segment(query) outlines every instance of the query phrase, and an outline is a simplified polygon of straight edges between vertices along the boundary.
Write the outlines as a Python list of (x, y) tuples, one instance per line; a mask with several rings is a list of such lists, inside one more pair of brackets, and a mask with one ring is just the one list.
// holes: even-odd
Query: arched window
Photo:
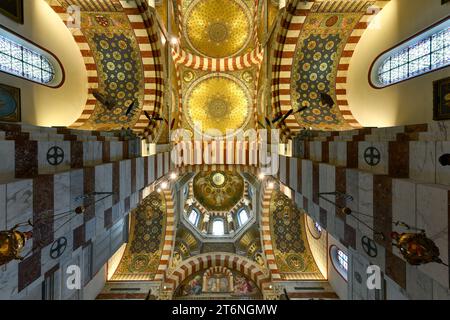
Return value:
[(345, 253), (340, 249), (334, 245), (330, 247), (330, 256), (334, 267), (341, 276), (347, 281), (348, 277), (348, 257), (346, 253)]
[(242, 226), (249, 220), (249, 216), (247, 210), (245, 208), (241, 208), (238, 212), (238, 217), (239, 225)]
[(370, 78), (371, 82), (375, 87), (382, 88), (445, 67), (450, 65), (450, 19), (448, 19), (420, 33), (410, 39), (380, 55), (374, 63), (370, 72)]
[(0, 27), (0, 71), (41, 84), (52, 87), (57, 87), (63, 82), (63, 72), (58, 60), (53, 55), (37, 46), (13, 33), (6, 30)]
[(314, 225), (314, 227), (319, 234), (322, 232), (322, 229), (319, 223), (317, 222), (315, 222)]
[(217, 219), (213, 221), (212, 228), (212, 234), (216, 236), (219, 236), (224, 235), (224, 221), (221, 219)]
[(192, 225), (197, 226), (197, 225), (200, 215), (196, 208), (193, 208), (190, 213), (188, 217), (188, 219), (191, 223)]

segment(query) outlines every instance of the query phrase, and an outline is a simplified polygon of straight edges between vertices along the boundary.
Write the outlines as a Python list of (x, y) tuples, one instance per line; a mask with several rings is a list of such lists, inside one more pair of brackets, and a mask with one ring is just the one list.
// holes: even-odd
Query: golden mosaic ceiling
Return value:
[(242, 197), (244, 193), (244, 181), (239, 173), (230, 171), (205, 171), (199, 173), (194, 177), (193, 184), (194, 197), (208, 210), (213, 211), (230, 211)]
[(192, 2), (186, 11), (184, 25), (184, 34), (185, 38), (193, 50), (202, 55), (215, 58), (222, 58), (236, 55), (246, 48), (251, 38), (252, 30), (252, 19), (249, 8), (242, 0), (198, 0)]
[(201, 132), (214, 137), (223, 136), (231, 129), (234, 135), (240, 128), (244, 128), (250, 119), (251, 113), (251, 99), (248, 90), (242, 82), (236, 78), (227, 74), (211, 74), (197, 80), (190, 88), (187, 93), (185, 101), (187, 119), (192, 128), (197, 124), (201, 125)]

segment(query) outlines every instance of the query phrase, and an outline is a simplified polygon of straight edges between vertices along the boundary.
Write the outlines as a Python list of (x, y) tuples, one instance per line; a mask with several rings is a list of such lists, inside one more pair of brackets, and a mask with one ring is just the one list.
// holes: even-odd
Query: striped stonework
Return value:
[(231, 253), (218, 252), (216, 253), (208, 253), (195, 256), (184, 261), (172, 272), (167, 275), (167, 284), (173, 291), (187, 278), (191, 275), (199, 271), (208, 269), (212, 267), (220, 266), (225, 267), (231, 270), (237, 270), (255, 282), (260, 289), (264, 289), (266, 284), (271, 281), (270, 280), (269, 272), (254, 262), (244, 257)]
[(176, 236), (175, 227), (175, 211), (172, 190), (162, 190), (166, 203), (166, 228), (163, 246), (160, 262), (157, 272), (155, 276), (155, 280), (160, 280), (165, 281), (165, 273), (169, 265), (170, 260), (175, 243), (175, 234)]
[(273, 189), (269, 189), (265, 184), (262, 194), (262, 202), (261, 229), (261, 233), (262, 245), (266, 261), (267, 266), (270, 271), (272, 279), (273, 281), (281, 280), (281, 276), (275, 258), (272, 244), (272, 240), (270, 228), (270, 203), (273, 191)]
[(82, 11), (99, 12), (111, 12), (122, 11), (122, 7), (119, 0), (62, 0), (60, 1), (68, 6), (73, 5), (78, 6)]
[(264, 55), (263, 49), (259, 46), (250, 52), (237, 57), (217, 58), (211, 58), (194, 55), (184, 50), (177, 44), (177, 45), (172, 46), (172, 55), (175, 64), (180, 64), (191, 69), (215, 72), (224, 72), (240, 70), (251, 67), (254, 65), (260, 65)]
[(132, 25), (141, 50), (141, 54), (144, 68), (144, 104), (139, 119), (133, 128), (136, 130), (142, 130), (146, 129), (147, 141), (152, 142), (157, 141), (164, 126), (162, 122), (155, 121), (149, 126), (148, 121), (144, 114), (145, 111), (162, 115), (164, 83), (163, 62), (161, 55), (160, 40), (156, 19), (153, 12), (149, 8), (147, 2), (143, 0), (136, 0), (135, 2), (127, 1), (121, 1), (125, 11)]
[[(75, 41), (80, 49), (80, 52), (83, 58), (87, 73), (88, 79), (87, 78), (88, 86), (88, 97), (80, 117), (70, 126), (75, 128), (84, 125), (93, 112), (95, 107), (96, 101), (92, 94), (92, 90), (98, 88), (98, 76), (97, 69), (92, 52), (88, 44), (87, 40), (80, 28), (69, 28), (73, 36)], [(70, 16), (67, 12), (67, 9), (60, 4), (57, 0), (45, 0), (59, 16), (64, 24), (68, 25), (68, 23)]]
[[(314, 0), (300, 1), (302, 0), (291, 0), (286, 6), (279, 23), (278, 32), (274, 40), (272, 57), (273, 61), (272, 68), (272, 81), (271, 86), (273, 115), (286, 112), (291, 109), (290, 93), (291, 71), (297, 40), (308, 13), (313, 5)], [(290, 125), (281, 124), (281, 138), (284, 139), (288, 138), (292, 132), (300, 131), (300, 127), (297, 123), (293, 114), (284, 121)]]
[(233, 171), (249, 173), (256, 175), (257, 175), (258, 171), (258, 167), (254, 166), (238, 165), (186, 165), (188, 166), (176, 167), (175, 170), (178, 174), (182, 174), (190, 172), (211, 171), (219, 170), (222, 171)]
[[(361, 128), (361, 126), (351, 112), (347, 98), (347, 77), (350, 64), (354, 51), (364, 32), (374, 20), (376, 16), (381, 10), (390, 0), (384, 0), (382, 1), (377, 1), (366, 10), (366, 14), (363, 16), (352, 32), (349, 38), (339, 61), (336, 82), (336, 87), (337, 103), (343, 117), (352, 127)], [(343, 10), (355, 10), (359, 7), (348, 7), (351, 3), (347, 2), (345, 8), (340, 8), (340, 12)], [(343, 11), (347, 13), (352, 11)], [(361, 2), (368, 2), (366, 1), (358, 1)], [(372, 27), (376, 27), (376, 21), (375, 25)]]

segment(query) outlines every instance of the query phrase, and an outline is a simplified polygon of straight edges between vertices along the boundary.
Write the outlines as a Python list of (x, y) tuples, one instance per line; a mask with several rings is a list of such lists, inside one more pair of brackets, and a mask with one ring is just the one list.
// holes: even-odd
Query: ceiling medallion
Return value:
[(253, 21), (251, 11), (245, 3), (241, 0), (196, 0), (189, 5), (184, 16), (184, 25), (187, 27), (183, 29), (184, 37), (192, 49), (198, 54), (209, 57), (218, 58), (223, 58), (237, 55), (247, 47), (251, 39)]
[(219, 173), (215, 173), (212, 177), (212, 181), (214, 185), (219, 187), (222, 186), (225, 182), (225, 177), (222, 173), (218, 172)]

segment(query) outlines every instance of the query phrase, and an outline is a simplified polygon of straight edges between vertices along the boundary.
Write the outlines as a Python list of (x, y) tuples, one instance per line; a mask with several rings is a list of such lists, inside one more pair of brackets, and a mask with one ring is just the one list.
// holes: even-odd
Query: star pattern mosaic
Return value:
[(164, 236), (164, 232), (166, 224), (166, 208), (165, 201), (162, 195), (154, 191), (142, 201), (132, 214), (130, 241), (127, 246), (123, 257), (111, 280), (131, 280), (136, 279), (145, 280), (149, 280), (153, 279), (159, 265)]

